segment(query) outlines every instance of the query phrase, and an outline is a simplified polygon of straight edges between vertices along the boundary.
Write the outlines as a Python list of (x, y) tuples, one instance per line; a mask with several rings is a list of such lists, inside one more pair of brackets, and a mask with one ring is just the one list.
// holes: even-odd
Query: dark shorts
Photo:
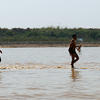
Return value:
[(71, 48), (68, 49), (68, 50), (70, 54), (70, 55), (75, 54), (76, 54), (76, 51)]

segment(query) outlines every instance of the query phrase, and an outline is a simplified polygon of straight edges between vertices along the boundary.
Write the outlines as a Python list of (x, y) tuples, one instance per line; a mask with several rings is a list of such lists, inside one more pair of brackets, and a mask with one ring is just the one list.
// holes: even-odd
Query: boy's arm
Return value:
[(76, 45), (75, 40), (73, 41), (74, 43), (75, 48), (83, 46), (81, 45)]
[(79, 45), (75, 46), (79, 48), (83, 45), (82, 44)]
[(75, 40), (73, 40), (74, 46), (75, 48), (78, 47), (76, 44)]

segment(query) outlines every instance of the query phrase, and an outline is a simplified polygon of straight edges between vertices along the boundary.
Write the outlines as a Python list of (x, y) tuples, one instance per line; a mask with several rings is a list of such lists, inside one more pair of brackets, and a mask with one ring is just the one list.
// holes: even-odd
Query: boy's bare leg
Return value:
[(78, 61), (79, 59), (79, 55), (78, 57), (77, 53), (75, 53), (74, 56), (76, 59), (75, 58), (74, 63)]
[(75, 57), (73, 53), (72, 55), (71, 58), (72, 56), (71, 67), (74, 68), (74, 59)]
[[(72, 66), (72, 68), (74, 68), (74, 64), (76, 62), (79, 60), (79, 56), (76, 53), (71, 56), (72, 57), (71, 66)], [(76, 58), (76, 59), (75, 59)], [(74, 59), (75, 59), (75, 60)]]

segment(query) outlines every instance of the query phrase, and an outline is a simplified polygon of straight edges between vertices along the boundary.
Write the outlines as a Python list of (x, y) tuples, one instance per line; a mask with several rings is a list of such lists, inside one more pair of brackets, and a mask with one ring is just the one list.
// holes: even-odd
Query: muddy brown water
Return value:
[(80, 59), (75, 65), (75, 69), (71, 69), (70, 66), (70, 60), (71, 60), (70, 56), (68, 52), (68, 48), (66, 47), (52, 47), (42, 48), (38, 47), (40, 48), (2, 48), (0, 49), (4, 52), (1, 55), (2, 61), (0, 65), (0, 90), (1, 88), (0, 95), (0, 100), (99, 100), (100, 98), (100, 55), (100, 47), (84, 47), (83, 46), (81, 55), (79, 55)]

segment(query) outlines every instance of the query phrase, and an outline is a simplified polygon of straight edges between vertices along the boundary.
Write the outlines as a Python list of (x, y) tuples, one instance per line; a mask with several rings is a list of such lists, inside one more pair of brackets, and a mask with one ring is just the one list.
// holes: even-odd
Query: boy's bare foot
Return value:
[(74, 65), (73, 65), (70, 67), (74, 68)]

